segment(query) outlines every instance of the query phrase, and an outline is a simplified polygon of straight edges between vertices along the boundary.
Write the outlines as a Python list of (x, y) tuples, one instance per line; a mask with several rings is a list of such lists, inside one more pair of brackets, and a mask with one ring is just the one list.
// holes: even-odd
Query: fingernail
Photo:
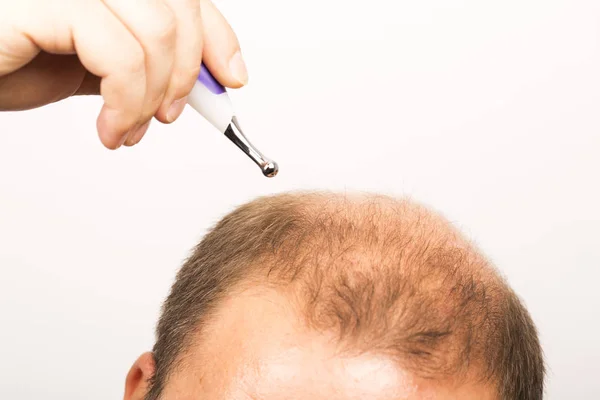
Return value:
[(187, 96), (185, 97), (174, 101), (169, 108), (167, 112), (167, 121), (170, 123), (175, 121), (182, 113), (187, 103)]
[(248, 74), (247, 69), (240, 51), (237, 51), (230, 60), (229, 65), (230, 71), (234, 79), (243, 85), (246, 85), (248, 81)]

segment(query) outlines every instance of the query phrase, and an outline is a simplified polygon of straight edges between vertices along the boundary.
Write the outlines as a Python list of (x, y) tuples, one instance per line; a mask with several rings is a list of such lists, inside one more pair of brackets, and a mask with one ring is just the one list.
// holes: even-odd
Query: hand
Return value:
[(108, 148), (115, 149), (123, 145), (134, 145), (142, 139), (153, 116), (163, 123), (173, 122), (182, 112), (203, 61), (219, 81), (226, 86), (236, 88), (243, 86), (247, 81), (247, 72), (240, 52), (238, 40), (225, 19), (209, 0), (0, 0), (0, 110), (23, 110), (38, 107), (76, 95), (101, 94), (105, 103), (96, 122), (101, 141)]

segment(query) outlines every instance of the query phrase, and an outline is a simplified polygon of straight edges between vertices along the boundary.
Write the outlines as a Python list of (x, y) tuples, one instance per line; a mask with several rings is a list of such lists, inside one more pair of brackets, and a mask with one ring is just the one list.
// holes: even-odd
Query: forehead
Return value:
[(195, 400), (202, 398), (217, 400), (262, 400), (339, 399), (390, 400), (404, 399), (409, 397), (397, 397), (401, 393), (411, 394), (415, 389), (414, 383), (391, 359), (371, 354), (347, 356), (340, 354), (333, 338), (309, 332), (298, 324), (298, 317), (290, 302), (277, 292), (262, 290), (244, 292), (225, 301), (209, 328), (201, 334), (189, 353), (185, 357), (182, 368), (173, 375), (165, 388), (164, 399)]
[(335, 338), (308, 331), (300, 324), (298, 315), (291, 302), (278, 292), (265, 289), (247, 291), (232, 296), (222, 304), (211, 325), (201, 333), (185, 357), (181, 368), (172, 375), (168, 382), (163, 395), (163, 400), (197, 400), (201, 399), (224, 400), (424, 400), (444, 399), (479, 400), (491, 399), (489, 391), (476, 388), (463, 388), (459, 391), (445, 389), (417, 379), (401, 368), (390, 358), (375, 354), (345, 355), (338, 350)]
[(272, 358), (261, 359), (256, 368), (248, 370), (236, 377), (229, 388), (227, 399), (246, 399), (278, 400), (285, 399), (293, 400), (316, 399), (345, 400), (349, 399), (384, 400), (408, 399), (416, 391), (416, 387), (409, 377), (404, 375), (396, 366), (388, 360), (366, 355), (349, 358), (342, 358), (331, 356), (317, 345), (312, 348), (301, 348), (289, 349)]

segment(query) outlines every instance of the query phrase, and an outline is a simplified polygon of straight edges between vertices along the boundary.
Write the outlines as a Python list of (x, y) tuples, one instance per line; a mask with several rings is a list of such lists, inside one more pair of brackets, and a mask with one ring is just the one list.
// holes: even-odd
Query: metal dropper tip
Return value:
[(271, 161), (264, 165), (262, 168), (263, 175), (267, 177), (275, 177), (277, 174), (279, 170), (278, 164), (275, 162)]
[(268, 177), (272, 177), (276, 176), (279, 170), (277, 163), (267, 158), (254, 147), (246, 137), (240, 127), (236, 117), (234, 116), (231, 122), (225, 132), (225, 136), (227, 137), (251, 159), (260, 167), (264, 176)]

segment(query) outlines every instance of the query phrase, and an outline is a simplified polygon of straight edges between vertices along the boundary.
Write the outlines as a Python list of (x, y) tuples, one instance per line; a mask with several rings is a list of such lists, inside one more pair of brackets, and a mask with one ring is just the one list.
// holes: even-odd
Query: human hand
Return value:
[(237, 38), (226, 20), (209, 0), (0, 0), (0, 111), (31, 109), (77, 95), (101, 94), (105, 103), (96, 122), (102, 144), (113, 150), (124, 144), (130, 146), (139, 142), (147, 130), (152, 116), (164, 123), (173, 122), (183, 111), (189, 94), (199, 74), (201, 62), (205, 63), (217, 80), (227, 87), (238, 88), (247, 83), (247, 72), (241, 55)]

